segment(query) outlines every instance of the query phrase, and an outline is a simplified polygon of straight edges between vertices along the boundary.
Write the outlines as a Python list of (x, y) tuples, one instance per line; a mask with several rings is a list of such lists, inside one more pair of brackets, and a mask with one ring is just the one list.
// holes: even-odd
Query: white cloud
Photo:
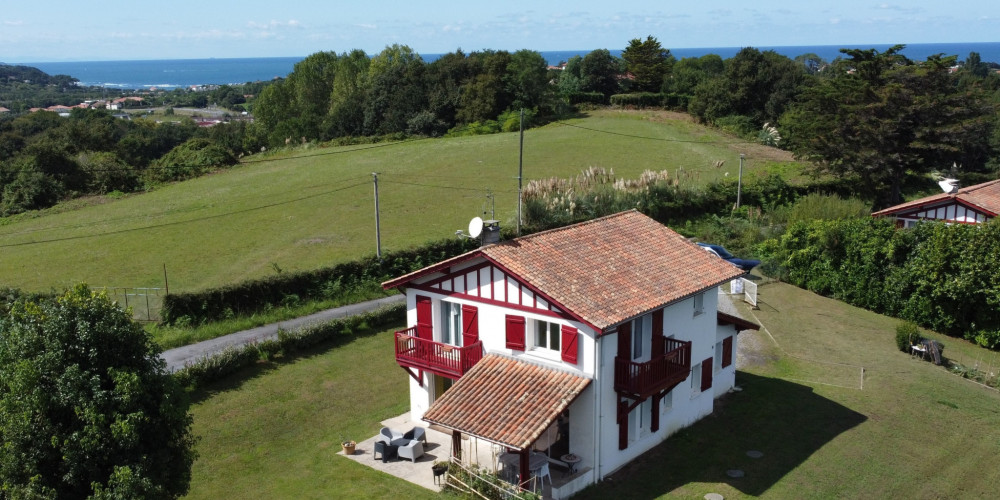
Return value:
[(25, 24), (26, 23), (22, 20), (5, 20), (2, 24), (9, 26), (21, 26)]
[(373, 24), (369, 24), (368, 23), (364, 24), (356, 24), (355, 26), (365, 29), (367, 29), (372, 30), (377, 29), (377, 25)]
[(301, 22), (294, 20), (282, 21), (273, 20), (263, 23), (252, 21), (247, 22), (247, 27), (253, 29), (260, 29), (265, 30), (287, 28), (302, 28)]

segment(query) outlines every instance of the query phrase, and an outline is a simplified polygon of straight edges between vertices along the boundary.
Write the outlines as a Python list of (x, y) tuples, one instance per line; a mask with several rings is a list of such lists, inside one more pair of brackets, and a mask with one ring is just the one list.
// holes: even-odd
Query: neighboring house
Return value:
[(4, 107), (0, 106), (0, 113), (6, 113), (10, 111), (9, 109)]
[(521, 478), (527, 477), (528, 451), (558, 443), (559, 454), (569, 452), (580, 458), (577, 475), (552, 489), (553, 498), (564, 498), (615, 471), (676, 432), (713, 412), (714, 400), (735, 386), (734, 356), (737, 331), (759, 327), (720, 303), (719, 286), (745, 273), (635, 210), (486, 246), (384, 283), (383, 287), (406, 289), (409, 328), (395, 333), (395, 353), (398, 364), (410, 375), (410, 416), (453, 430), (453, 453), (460, 453), (462, 434), (494, 443), (520, 454)]
[(919, 221), (940, 221), (959, 224), (977, 224), (986, 222), (1000, 213), (1000, 179), (926, 197), (884, 209), (873, 213), (875, 217), (885, 216), (895, 218), (897, 227), (911, 227)]

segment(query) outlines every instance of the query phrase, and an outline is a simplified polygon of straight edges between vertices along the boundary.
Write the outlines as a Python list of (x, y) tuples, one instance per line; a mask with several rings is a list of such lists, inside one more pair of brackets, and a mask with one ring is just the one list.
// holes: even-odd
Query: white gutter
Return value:
[(601, 400), (603, 380), (601, 376), (604, 364), (601, 354), (601, 349), (605, 336), (599, 331), (595, 331), (596, 338), (595, 347), (596, 362), (595, 377), (595, 393), (594, 397), (595, 413), (594, 443), (594, 452), (596, 481), (600, 481), (602, 477), (601, 472), (601, 441), (603, 437), (601, 432), (603, 419)]

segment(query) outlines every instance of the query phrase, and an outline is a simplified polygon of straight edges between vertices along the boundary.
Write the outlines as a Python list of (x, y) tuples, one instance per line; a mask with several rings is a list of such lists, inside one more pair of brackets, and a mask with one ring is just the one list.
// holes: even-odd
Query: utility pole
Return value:
[(381, 260), (380, 225), (379, 224), (379, 205), (378, 182), (377, 173), (373, 171), (374, 188), (375, 210), (375, 221), (377, 258)]
[(745, 155), (741, 152), (740, 157), (739, 171), (738, 186), (738, 191), (737, 195), (736, 208), (739, 209), (741, 201), (741, 194), (742, 178), (744, 159)]
[(517, 236), (521, 236), (522, 214), (522, 184), (523, 162), (523, 149), (524, 127), (524, 111), (521, 107), (520, 114), (520, 140), (519, 161), (518, 184), (518, 201), (517, 224)]

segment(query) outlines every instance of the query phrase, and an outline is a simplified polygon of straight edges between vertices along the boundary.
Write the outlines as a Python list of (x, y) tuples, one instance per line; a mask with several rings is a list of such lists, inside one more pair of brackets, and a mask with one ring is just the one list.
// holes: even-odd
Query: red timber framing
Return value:
[(659, 430), (659, 402), (664, 396), (688, 377), (691, 367), (691, 342), (674, 340), (663, 336), (663, 314), (661, 309), (653, 313), (652, 359), (645, 362), (636, 362), (631, 360), (631, 322), (626, 322), (618, 327), (618, 354), (615, 360), (615, 370), (614, 389), (618, 395), (617, 414), (617, 422), (619, 426), (619, 449), (626, 449), (628, 445), (628, 417), (631, 411), (651, 396), (653, 400), (650, 428), (654, 432)]
[(956, 200), (950, 203), (934, 206), (910, 208), (891, 215), (899, 219), (930, 220), (936, 220), (962, 224), (975, 224), (985, 222), (996, 215), (985, 210), (963, 204), (960, 200)]
[[(457, 379), (461, 377), (483, 358), (482, 342), (478, 340), (471, 344), (461, 347), (457, 347), (425, 339), (418, 336), (418, 326), (395, 332), (395, 354), (397, 363), (422, 386), (423, 382), (423, 370), (452, 379)], [(413, 369), (418, 370), (414, 374)]]
[(467, 301), (497, 306), (565, 320), (578, 321), (590, 327), (596, 332), (600, 329), (569, 311), (557, 301), (548, 296), (532, 285), (525, 282), (503, 266), (482, 255), (484, 261), (465, 268), (456, 270), (454, 266), (437, 269), (444, 274), (422, 283), (408, 282), (406, 286), (413, 289), (462, 299)]

